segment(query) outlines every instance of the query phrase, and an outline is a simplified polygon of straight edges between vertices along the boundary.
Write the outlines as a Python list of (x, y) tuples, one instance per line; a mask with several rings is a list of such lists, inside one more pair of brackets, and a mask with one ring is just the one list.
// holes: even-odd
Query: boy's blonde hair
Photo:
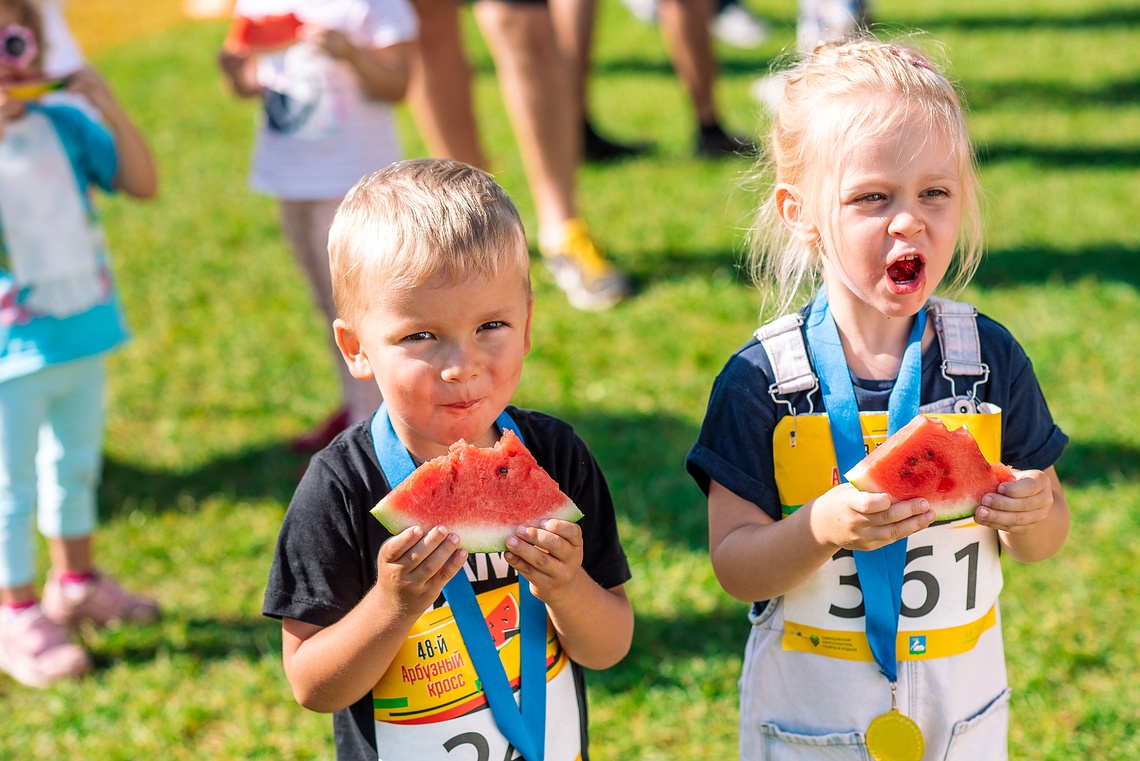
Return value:
[(495, 276), (507, 268), (519, 271), (521, 284), (530, 292), (529, 258), (523, 225), (514, 203), (488, 173), (458, 161), (435, 159), (400, 161), (361, 179), (346, 195), (331, 224), (328, 243), (333, 294), (338, 316), (352, 324), (366, 311), (371, 288), (406, 288), (435, 282), (450, 283)]
[(18, 17), (18, 23), (26, 28), (32, 33), (37, 45), (37, 54), (32, 60), (32, 68), (41, 69), (42, 67), (47, 46), (44, 33), (42, 13), (38, 0), (0, 0), (0, 7), (13, 11)]
[(817, 284), (822, 269), (821, 248), (794, 235), (777, 214), (774, 189), (781, 182), (799, 190), (801, 208), (807, 210), (826, 241), (831, 211), (840, 203), (838, 183), (845, 159), (862, 139), (890, 134), (919, 118), (931, 135), (945, 138), (956, 153), (962, 208), (958, 250), (943, 290), (952, 295), (962, 290), (977, 269), (982, 253), (982, 220), (974, 155), (968, 136), (962, 104), (955, 88), (920, 51), (909, 45), (859, 38), (852, 41), (823, 43), (788, 72), (783, 96), (771, 128), (768, 143), (757, 165), (757, 177), (768, 192), (756, 215), (752, 229), (749, 265), (753, 280), (766, 291), (765, 303), (776, 315), (788, 310), (800, 295)]

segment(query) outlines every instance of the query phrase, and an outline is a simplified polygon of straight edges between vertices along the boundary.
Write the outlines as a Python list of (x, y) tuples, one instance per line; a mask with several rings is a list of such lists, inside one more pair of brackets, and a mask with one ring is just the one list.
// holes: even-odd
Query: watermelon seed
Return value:
[(915, 457), (912, 456), (907, 458), (907, 464), (912, 467), (916, 465), (918, 461)]
[(504, 474), (508, 473), (508, 468), (504, 467), (500, 467), (499, 469), (499, 473)]
[(925, 451), (925, 455), (926, 459), (934, 459), (934, 451), (929, 449)]
[(911, 475), (911, 471), (908, 469), (904, 469), (900, 472), (903, 477), (907, 477)]

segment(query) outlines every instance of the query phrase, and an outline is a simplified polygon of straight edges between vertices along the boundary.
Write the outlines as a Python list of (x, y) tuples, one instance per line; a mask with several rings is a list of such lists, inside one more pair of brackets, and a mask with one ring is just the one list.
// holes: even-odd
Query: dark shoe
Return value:
[(290, 441), (289, 448), (294, 452), (300, 454), (312, 454), (326, 447), (336, 436), (347, 428), (349, 424), (349, 414), (347, 408), (341, 408), (316, 428)]
[(719, 125), (713, 125), (709, 127), (701, 127), (698, 134), (695, 152), (697, 156), (702, 158), (717, 159), (732, 156), (754, 156), (757, 152), (757, 146), (747, 139), (726, 133)]
[(648, 143), (640, 142), (627, 144), (617, 143), (598, 134), (593, 127), (588, 120), (584, 123), (583, 132), (583, 157), (586, 162), (604, 162), (632, 158), (647, 153), (652, 148)]

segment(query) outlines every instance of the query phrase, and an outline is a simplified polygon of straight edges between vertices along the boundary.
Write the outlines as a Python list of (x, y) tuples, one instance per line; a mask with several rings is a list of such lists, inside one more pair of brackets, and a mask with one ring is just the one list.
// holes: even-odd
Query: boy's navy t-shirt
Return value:
[[(375, 454), (368, 420), (350, 428), (313, 458), (294, 495), (282, 525), (264, 599), (263, 614), (277, 619), (286, 617), (324, 627), (335, 624), (350, 611), (376, 582), (379, 546), (392, 535), (368, 512), (389, 490)], [(602, 472), (586, 446), (568, 423), (542, 413), (509, 407), (524, 442), (539, 463), (585, 514), (579, 523), (583, 533), (583, 569), (603, 588), (613, 588), (630, 580), (630, 570), (619, 540), (612, 498)], [(333, 714), (337, 759), (377, 759), (372, 696), (369, 692), (348, 708)], [(513, 583), (517, 574), (504, 563), (487, 562), (487, 558), (473, 555), (467, 560), (472, 570), (481, 569), (479, 576), (491, 576), (472, 582), (476, 593)], [(584, 671), (575, 664), (573, 668), (581, 706), (585, 712)], [(588, 759), (585, 715), (581, 716), (583, 759)], [(508, 567), (502, 578), (495, 578), (495, 568)]]

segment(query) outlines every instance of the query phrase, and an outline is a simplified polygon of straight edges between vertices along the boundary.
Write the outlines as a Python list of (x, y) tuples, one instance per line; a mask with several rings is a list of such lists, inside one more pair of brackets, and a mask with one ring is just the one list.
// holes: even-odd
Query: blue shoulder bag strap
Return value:
[[(813, 304), (807, 327), (808, 342), (820, 377), (822, 394), (835, 449), (839, 473), (846, 473), (866, 456), (866, 452), (854, 389), (834, 318), (829, 310), (825, 291), (822, 287)], [(854, 552), (857, 574), (864, 599), (868, 642), (880, 670), (893, 685), (897, 680), (896, 646), (907, 542), (900, 540), (875, 550)], [(925, 324), (926, 311), (924, 307), (916, 314), (898, 376), (888, 400), (888, 434), (893, 433), (911, 421), (919, 412), (921, 381), (921, 342)]]
[[(547, 614), (545, 604), (532, 595), (527, 579), (519, 575), (521, 657), (520, 708), (514, 701), (513, 693), (465, 569), (446, 584), (443, 591), (458, 626), (496, 722), (501, 732), (526, 761), (543, 761), (545, 747)], [(370, 425), (377, 457), (390, 487), (394, 488), (416, 469), (410, 455), (395, 433), (385, 403), (381, 405)], [(511, 429), (522, 441), (522, 435), (505, 409), (495, 422), (501, 430)]]

